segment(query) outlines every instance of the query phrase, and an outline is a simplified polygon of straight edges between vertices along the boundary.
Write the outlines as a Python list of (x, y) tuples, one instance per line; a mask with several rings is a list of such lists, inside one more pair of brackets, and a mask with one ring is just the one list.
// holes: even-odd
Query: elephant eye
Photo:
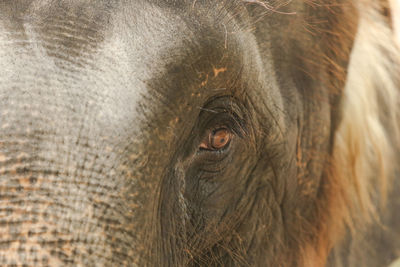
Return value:
[(205, 138), (204, 138), (199, 147), (204, 150), (208, 150), (217, 151), (222, 150), (229, 146), (230, 142), (233, 137), (232, 133), (229, 129), (225, 128), (219, 128), (209, 132)]

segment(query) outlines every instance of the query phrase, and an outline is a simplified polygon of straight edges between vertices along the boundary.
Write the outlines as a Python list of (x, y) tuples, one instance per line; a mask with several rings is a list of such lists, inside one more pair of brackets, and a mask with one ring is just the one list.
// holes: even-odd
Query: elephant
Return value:
[(399, 173), (400, 59), (399, 43), (395, 40), (392, 22), (397, 17), (388, 0), (219, 0), (1, 0), (0, 5), (0, 266), (387, 266), (400, 257)]

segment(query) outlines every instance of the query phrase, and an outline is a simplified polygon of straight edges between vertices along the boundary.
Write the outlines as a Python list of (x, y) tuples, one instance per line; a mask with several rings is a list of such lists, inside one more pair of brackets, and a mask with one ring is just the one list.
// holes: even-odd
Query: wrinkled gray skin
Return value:
[[(235, 265), (275, 266), (285, 258), (288, 265), (294, 265), (302, 234), (296, 215), (311, 222), (326, 159), (331, 151), (333, 133), (335, 128), (338, 98), (321, 89), (321, 79), (313, 80), (297, 67), (303, 64), (291, 57), (294, 51), (305, 56), (307, 44), (287, 43), (283, 31), (288, 25), (284, 15), (272, 13), (255, 23), (259, 13), (266, 13), (263, 7), (245, 6), (239, 1), (167, 1), (146, 0), (124, 1), (37, 1), (1, 0), (0, 9), (0, 265), (65, 265), (100, 266)], [(233, 138), (224, 151), (199, 150), (199, 145), (209, 131), (224, 126), (232, 130)], [(307, 162), (301, 172), (295, 161), (300, 149)], [(394, 256), (389, 244), (380, 262), (390, 262)], [(309, 70), (316, 77), (325, 77), (327, 70), (317, 68)], [(301, 13), (304, 3), (295, 1), (291, 6)], [(312, 151), (320, 151), (311, 157)]]

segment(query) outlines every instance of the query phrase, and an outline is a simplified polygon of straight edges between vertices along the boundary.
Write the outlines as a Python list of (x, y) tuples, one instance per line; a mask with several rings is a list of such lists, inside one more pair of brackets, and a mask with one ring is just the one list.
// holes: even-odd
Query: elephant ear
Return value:
[(340, 188), (346, 188), (343, 194), (347, 202), (346, 206), (351, 208), (348, 222), (358, 224), (353, 215), (362, 212), (361, 221), (367, 222), (371, 219), (376, 217), (381, 205), (385, 203), (387, 193), (393, 180), (394, 167), (398, 164), (395, 159), (400, 145), (400, 42), (399, 25), (400, 21), (399, 0), (387, 0), (377, 1), (367, 0), (358, 5), (360, 20), (351, 56), (342, 105), (342, 119), (335, 137), (334, 161), (337, 165), (338, 183), (347, 183)]
[(399, 43), (400, 43), (400, 0), (390, 0), (390, 7), (392, 20), (394, 32), (396, 38)]

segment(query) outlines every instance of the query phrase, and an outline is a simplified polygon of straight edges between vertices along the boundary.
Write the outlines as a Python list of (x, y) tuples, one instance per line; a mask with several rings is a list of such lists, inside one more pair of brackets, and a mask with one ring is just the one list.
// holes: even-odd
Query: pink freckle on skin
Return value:
[(6, 123), (4, 124), (3, 124), (1, 128), (4, 129), (8, 128), (10, 125)]
[(200, 84), (202, 88), (203, 87), (208, 83), (208, 75), (207, 73), (205, 80)]
[(213, 68), (214, 76), (214, 78), (218, 76), (219, 74), (227, 71), (227, 68)]

